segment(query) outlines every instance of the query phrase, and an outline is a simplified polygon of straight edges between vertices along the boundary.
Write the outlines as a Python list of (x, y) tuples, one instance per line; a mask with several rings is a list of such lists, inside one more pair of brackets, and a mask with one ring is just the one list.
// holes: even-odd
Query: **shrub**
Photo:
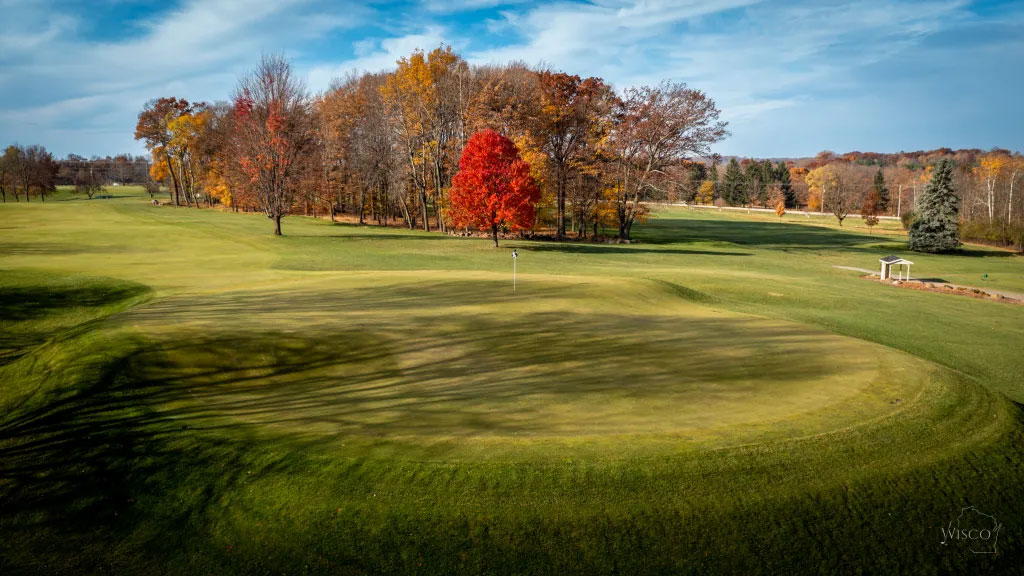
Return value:
[(910, 210), (902, 213), (900, 217), (901, 222), (904, 230), (908, 230), (913, 223), (915, 218), (915, 213)]

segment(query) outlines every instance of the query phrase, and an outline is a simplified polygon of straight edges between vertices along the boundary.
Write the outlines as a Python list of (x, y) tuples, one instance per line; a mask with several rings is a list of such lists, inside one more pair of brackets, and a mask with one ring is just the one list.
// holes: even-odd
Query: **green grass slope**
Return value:
[[(289, 218), (277, 239), (262, 216), (150, 206), (138, 190), (124, 189), (113, 199), (0, 205), (0, 573), (367, 573), (882, 573), (1013, 572), (1022, 564), (1024, 397), (1024, 307), (886, 287), (831, 265), (873, 266), (879, 255), (901, 252), (899, 237), (743, 215), (664, 209), (636, 232), (641, 243), (630, 245), (509, 242), (496, 251), (485, 241)], [(914, 257), (922, 274), (1013, 290), (1024, 286), (1024, 260), (1004, 252), (974, 249), (963, 255)], [(970, 504), (1002, 521), (996, 555), (976, 555), (955, 542), (943, 545), (941, 529)], [(519, 249), (519, 289), (511, 292), (511, 248)]]

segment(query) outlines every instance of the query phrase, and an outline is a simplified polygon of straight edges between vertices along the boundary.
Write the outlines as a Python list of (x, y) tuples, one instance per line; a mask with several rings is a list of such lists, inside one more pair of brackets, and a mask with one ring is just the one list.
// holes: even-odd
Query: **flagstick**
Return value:
[(513, 249), (513, 291), (516, 291), (516, 282), (517, 254), (517, 250)]

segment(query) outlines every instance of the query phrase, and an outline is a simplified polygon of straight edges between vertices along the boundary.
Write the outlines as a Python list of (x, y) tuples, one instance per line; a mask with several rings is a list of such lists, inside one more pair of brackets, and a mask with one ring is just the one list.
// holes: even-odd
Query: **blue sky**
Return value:
[(395, 2), (326, 2), (319, 0), (234, 1), (224, 0), (103, 0), (88, 2), (57, 0), (0, 0), (0, 142), (40, 143), (57, 154), (101, 155), (144, 150), (132, 137), (135, 117), (147, 99), (164, 95), (210, 101), (227, 99), (240, 75), (252, 67), (263, 52), (285, 53), (315, 92), (352, 70), (381, 71), (414, 49), (450, 44), (472, 63), (522, 61), (604, 78), (618, 88), (672, 78), (708, 92), (719, 104), (733, 134), (715, 149), (724, 154), (765, 157), (806, 156), (824, 149), (892, 151), (953, 147), (1024, 149), (1024, 2), (974, 2), (955, 0), (832, 2), (821, 0), (780, 2), (675, 0), (562, 2), (540, 3), (516, 0), (426, 0)]

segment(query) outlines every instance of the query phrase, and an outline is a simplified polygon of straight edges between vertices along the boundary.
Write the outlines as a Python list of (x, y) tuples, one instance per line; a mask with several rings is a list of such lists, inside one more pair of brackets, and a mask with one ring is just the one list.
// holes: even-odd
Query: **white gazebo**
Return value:
[(880, 275), (883, 280), (891, 278), (891, 268), (894, 266), (899, 266), (897, 279), (902, 280), (910, 280), (909, 270), (913, 262), (907, 260), (896, 256), (891, 255), (880, 259), (881, 267), (881, 271)]

